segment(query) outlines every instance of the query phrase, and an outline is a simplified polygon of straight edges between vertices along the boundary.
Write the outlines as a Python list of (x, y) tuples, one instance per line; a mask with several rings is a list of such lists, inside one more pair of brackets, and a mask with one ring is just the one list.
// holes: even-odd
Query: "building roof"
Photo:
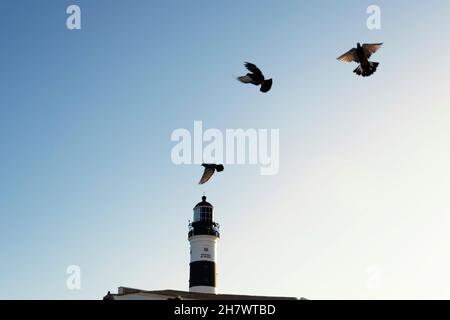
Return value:
[(165, 290), (149, 291), (131, 288), (119, 287), (117, 294), (112, 294), (109, 292), (102, 300), (167, 300), (171, 299), (192, 300), (299, 300), (295, 297), (282, 297), (260, 296), (246, 295), (224, 294), (210, 294), (172, 290)]

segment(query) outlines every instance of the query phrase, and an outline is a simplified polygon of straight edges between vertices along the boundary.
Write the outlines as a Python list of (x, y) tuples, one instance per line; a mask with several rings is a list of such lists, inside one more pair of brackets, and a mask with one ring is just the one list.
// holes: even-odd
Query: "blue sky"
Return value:
[[(276, 1), (15, 1), (5, 0), (0, 3), (0, 87), (0, 284), (0, 298), (49, 299), (97, 299), (121, 285), (146, 289), (188, 289), (188, 262), (187, 221), (204, 191), (216, 208), (216, 218), (223, 228), (219, 251), (219, 292), (323, 298), (450, 298), (450, 260), (447, 253), (450, 202), (449, 161), (450, 115), (448, 45), (450, 5), (447, 1)], [(192, 131), (194, 120), (202, 120), (205, 128), (280, 129), (280, 174), (273, 176), (259, 176), (259, 167), (250, 165), (230, 166), (206, 186), (196, 185), (202, 170), (196, 166), (175, 166), (170, 159), (172, 131), (180, 127)], [(381, 63), (376, 75), (366, 80), (351, 73), (355, 66), (340, 63), (335, 59), (358, 42), (385, 42), (384, 46), (372, 59)], [(275, 80), (271, 93), (264, 95), (252, 87), (240, 84), (231, 77), (244, 72), (243, 61), (253, 61)], [(66, 29), (66, 7), (72, 3), (81, 6), (82, 30), (70, 31)], [(66, 267), (75, 264), (82, 268), (82, 290), (73, 291), (66, 289)], [(373, 3), (381, 6), (382, 30), (371, 31), (366, 28), (366, 8)], [(380, 282), (376, 288), (367, 285), (375, 275)]]

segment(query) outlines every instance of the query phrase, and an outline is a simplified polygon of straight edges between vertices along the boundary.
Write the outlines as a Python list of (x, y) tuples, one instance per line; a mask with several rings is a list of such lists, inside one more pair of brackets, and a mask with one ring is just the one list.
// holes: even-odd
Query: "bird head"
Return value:
[(359, 43), (357, 43), (357, 48), (361, 48), (361, 44)]

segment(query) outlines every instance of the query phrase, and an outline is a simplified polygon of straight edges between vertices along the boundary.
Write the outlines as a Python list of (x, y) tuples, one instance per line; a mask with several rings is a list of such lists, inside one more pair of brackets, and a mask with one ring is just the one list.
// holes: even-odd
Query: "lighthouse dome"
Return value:
[(197, 204), (194, 208), (194, 209), (200, 207), (208, 207), (213, 208), (213, 205), (206, 201), (206, 196), (203, 196), (202, 199), (202, 201)]

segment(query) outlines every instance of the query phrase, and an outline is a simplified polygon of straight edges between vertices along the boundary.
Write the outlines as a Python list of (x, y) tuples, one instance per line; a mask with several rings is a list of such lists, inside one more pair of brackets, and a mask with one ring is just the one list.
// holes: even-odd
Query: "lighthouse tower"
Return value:
[(207, 201), (204, 195), (201, 201), (194, 208), (194, 213), (193, 220), (189, 225), (188, 239), (190, 243), (190, 268), (189, 291), (202, 293), (217, 294), (217, 279), (216, 254), (218, 241), (220, 237), (219, 228), (219, 224), (214, 221), (214, 207)]

